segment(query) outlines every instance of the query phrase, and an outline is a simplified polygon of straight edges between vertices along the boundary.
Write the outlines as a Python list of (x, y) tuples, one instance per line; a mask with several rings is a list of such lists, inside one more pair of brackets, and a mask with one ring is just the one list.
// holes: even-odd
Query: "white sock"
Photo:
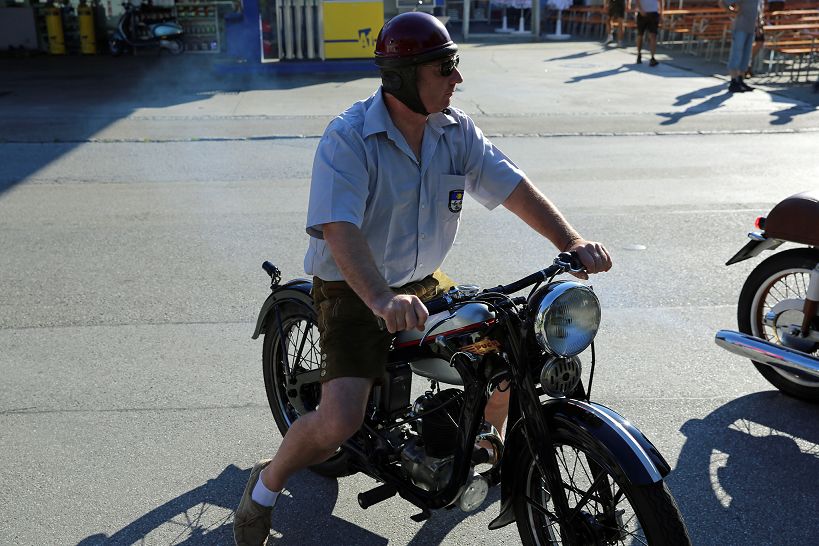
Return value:
[(266, 488), (262, 481), (260, 476), (252, 492), (252, 500), (263, 506), (270, 507), (274, 506), (280, 493), (272, 491)]

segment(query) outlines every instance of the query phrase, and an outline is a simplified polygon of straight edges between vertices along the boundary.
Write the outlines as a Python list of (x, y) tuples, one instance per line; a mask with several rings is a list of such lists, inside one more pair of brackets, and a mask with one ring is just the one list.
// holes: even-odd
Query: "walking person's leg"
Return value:
[(637, 65), (642, 63), (641, 56), (643, 40), (643, 34), (638, 31), (637, 37), (636, 39), (637, 57), (636, 61)]
[(743, 80), (745, 75), (746, 69), (749, 64), (751, 59), (754, 41), (754, 33), (744, 33), (744, 41), (742, 45), (742, 54), (739, 67), (740, 67), (739, 79), (740, 85), (744, 91), (753, 91), (754, 88), (746, 84)]
[(651, 58), (650, 59), (650, 66), (656, 66), (658, 63), (655, 58), (659, 25), (659, 13), (650, 13), (651, 21), (649, 25), (648, 34), (649, 46)]
[(732, 41), (727, 68), (730, 77), (729, 92), (743, 92), (746, 90), (742, 87), (741, 76), (746, 68), (742, 63), (742, 59), (744, 55), (745, 37), (748, 33), (734, 30), (732, 34)]

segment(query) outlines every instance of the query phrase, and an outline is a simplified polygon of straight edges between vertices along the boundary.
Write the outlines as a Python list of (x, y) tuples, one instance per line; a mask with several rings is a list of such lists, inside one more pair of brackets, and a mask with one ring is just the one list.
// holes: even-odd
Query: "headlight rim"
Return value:
[[(559, 280), (546, 285), (544, 293), (536, 303), (536, 308), (531, 311), (531, 323), (535, 339), (539, 347), (550, 354), (564, 358), (571, 358), (585, 351), (593, 342), (599, 329), (602, 314), (599, 299), (593, 290), (588, 286), (576, 281), (568, 280)], [(597, 323), (591, 331), (588, 342), (578, 352), (559, 352), (549, 343), (545, 327), (545, 318), (554, 303), (568, 292), (574, 290), (581, 290), (590, 296), (596, 306), (597, 312)]]

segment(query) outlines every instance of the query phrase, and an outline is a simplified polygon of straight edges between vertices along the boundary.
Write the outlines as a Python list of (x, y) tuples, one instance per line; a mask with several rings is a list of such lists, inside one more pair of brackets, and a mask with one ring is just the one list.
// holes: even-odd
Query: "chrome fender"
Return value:
[[(574, 437), (580, 441), (580, 447), (604, 446), (604, 459), (620, 466), (632, 484), (645, 485), (661, 481), (670, 472), (671, 467), (647, 437), (626, 419), (611, 409), (599, 404), (570, 399), (554, 399), (542, 403), (541, 410), (550, 430), (564, 429), (571, 430)], [(515, 521), (513, 501), (516, 490), (523, 485), (526, 470), (521, 460), (529, 449), (525, 436), (521, 418), (507, 436), (501, 468), (501, 504), (500, 515), (490, 523), (489, 529), (497, 529)]]
[(284, 284), (279, 287), (270, 294), (263, 304), (258, 317), (256, 327), (251, 339), (257, 339), (266, 326), (268, 320), (268, 316), (272, 313), (276, 305), (287, 303), (306, 305), (311, 308), (313, 307), (313, 300), (311, 294), (312, 286), (312, 282), (306, 279), (295, 279)]

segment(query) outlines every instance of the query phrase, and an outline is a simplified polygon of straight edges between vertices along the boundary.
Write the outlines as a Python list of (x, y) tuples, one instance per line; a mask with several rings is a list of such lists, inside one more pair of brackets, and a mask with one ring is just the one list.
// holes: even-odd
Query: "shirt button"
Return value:
[(425, 234), (421, 233), (423, 234), (420, 234), (420, 238), (423, 239), (425, 239)]
[(425, 205), (423, 203), (421, 206), (421, 209), (425, 209)]

